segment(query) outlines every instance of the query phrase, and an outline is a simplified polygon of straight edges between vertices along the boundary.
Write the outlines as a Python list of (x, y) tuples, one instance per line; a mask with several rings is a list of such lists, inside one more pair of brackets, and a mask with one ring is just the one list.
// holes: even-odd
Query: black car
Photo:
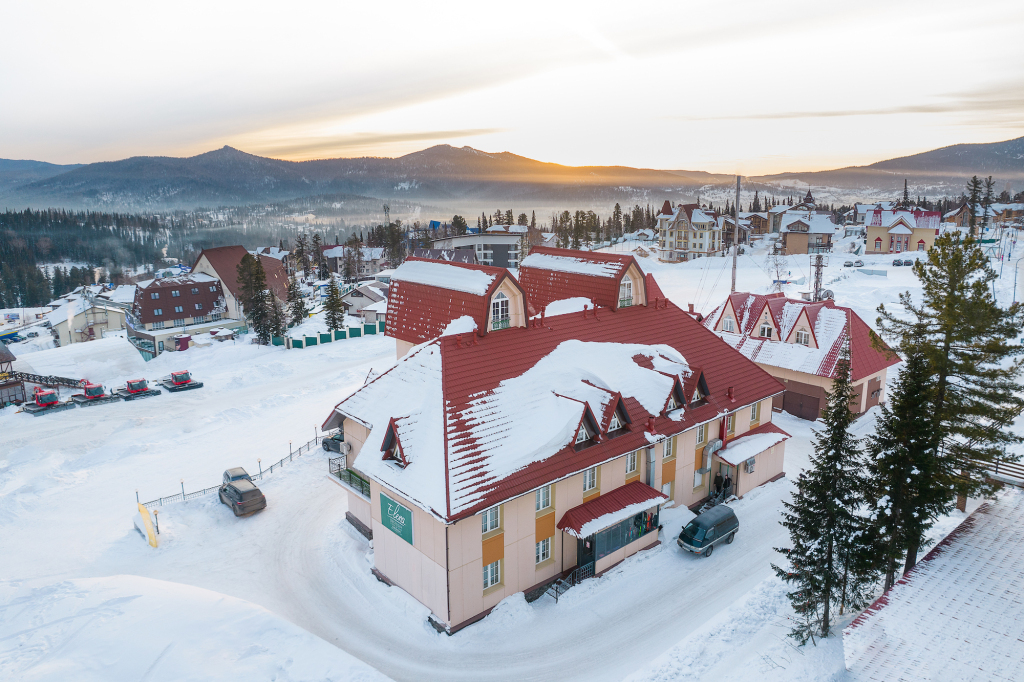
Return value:
[(222, 503), (230, 507), (236, 516), (244, 516), (266, 508), (267, 504), (264, 494), (249, 479), (242, 479), (229, 483), (224, 484), (220, 487), (219, 496)]
[(325, 437), (322, 442), (322, 447), (324, 451), (335, 452), (341, 454), (347, 454), (350, 446), (344, 442), (344, 433), (341, 431), (338, 432), (329, 437)]
[(903, 265), (903, 261), (900, 259), (894, 259), (891, 266), (898, 267)]
[(724, 504), (720, 504), (695, 518), (683, 528), (677, 540), (677, 544), (684, 550), (697, 554), (702, 554), (707, 557), (711, 556), (715, 545), (721, 542), (732, 543), (738, 530), (739, 525), (738, 520), (732, 508)]

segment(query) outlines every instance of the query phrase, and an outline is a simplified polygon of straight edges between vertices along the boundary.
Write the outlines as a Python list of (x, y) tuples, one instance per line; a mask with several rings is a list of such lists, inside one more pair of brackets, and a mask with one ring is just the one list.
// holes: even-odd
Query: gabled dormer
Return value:
[(808, 306), (804, 306), (788, 335), (784, 342), (792, 344), (801, 345), (814, 349), (818, 348), (813, 329), (813, 325), (808, 314)]
[(665, 403), (661, 416), (668, 416), (675, 411), (683, 408), (686, 404), (684, 388), (678, 376), (673, 377), (673, 384)]
[(684, 394), (687, 398), (687, 404), (691, 406), (695, 405), (706, 399), (710, 395), (710, 391), (702, 370), (698, 368), (693, 370), (693, 374), (688, 378), (684, 385)]
[(381, 448), (383, 454), (382, 459), (386, 461), (392, 461), (399, 467), (404, 469), (410, 463), (401, 444), (398, 433), (396, 418), (392, 418), (389, 422)]
[(741, 333), (739, 326), (740, 322), (735, 311), (731, 297), (727, 301), (715, 327), (714, 331), (718, 332), (733, 333)]
[(608, 417), (608, 422), (605, 428), (605, 433), (608, 438), (613, 438), (631, 429), (631, 419), (620, 394), (616, 394), (610, 406), (610, 414)]
[(762, 309), (753, 326), (750, 333), (751, 338), (774, 340), (779, 340), (779, 325), (772, 312), (769, 306), (765, 304)]
[(574, 434), (573, 445), (574, 449), (578, 451), (604, 440), (598, 421), (589, 406), (586, 402), (582, 402), (584, 409)]
[(502, 278), (490, 292), (487, 316), (486, 332), (497, 331), (514, 327), (527, 327), (527, 312), (524, 292), (513, 278), (509, 275)]

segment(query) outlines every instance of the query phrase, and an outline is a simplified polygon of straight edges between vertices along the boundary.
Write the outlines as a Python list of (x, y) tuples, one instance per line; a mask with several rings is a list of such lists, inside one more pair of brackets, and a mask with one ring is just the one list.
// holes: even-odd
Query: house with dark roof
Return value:
[(218, 327), (232, 329), (245, 327), (244, 321), (227, 317), (224, 289), (217, 278), (201, 272), (137, 282), (134, 303), (127, 320), (129, 340), (145, 355), (154, 357), (166, 350), (176, 350), (179, 344), (169, 341), (175, 337), (186, 337), (207, 332)]
[(659, 511), (666, 506), (697, 506), (709, 497), (716, 473), (731, 478), (738, 496), (783, 475), (786, 433), (772, 423), (772, 401), (785, 387), (663, 296), (654, 279), (642, 275), (632, 256), (536, 248), (521, 264), (522, 281), (503, 268), (409, 258), (392, 275), (385, 333), (398, 341), (398, 363), (340, 400), (321, 427), (342, 430), (350, 451), (331, 468), (348, 498), (348, 519), (374, 540), (374, 574), (409, 593), (430, 609), (436, 626), (452, 632), (485, 616), (504, 596), (541, 587), (561, 577), (600, 574), (627, 557), (659, 543)]
[[(237, 269), (243, 257), (248, 253), (244, 247), (238, 245), (203, 249), (192, 267), (191, 272), (206, 274), (221, 281), (225, 303), (224, 316), (238, 320), (245, 319), (239, 302), (240, 290)], [(265, 273), (268, 289), (282, 304), (286, 303), (289, 278), (288, 272), (283, 260), (272, 255), (259, 254), (258, 257)]]
[(702, 323), (733, 348), (784, 384), (787, 390), (774, 398), (774, 407), (806, 419), (817, 419), (825, 406), (835, 378), (835, 369), (842, 347), (848, 344), (851, 356), (851, 376), (856, 394), (850, 408), (859, 414), (883, 401), (888, 368), (901, 361), (883, 342), (883, 349), (875, 349), (872, 340), (872, 330), (852, 309), (836, 305), (832, 300), (813, 302), (790, 299), (782, 293), (764, 295), (736, 292), (704, 319)]

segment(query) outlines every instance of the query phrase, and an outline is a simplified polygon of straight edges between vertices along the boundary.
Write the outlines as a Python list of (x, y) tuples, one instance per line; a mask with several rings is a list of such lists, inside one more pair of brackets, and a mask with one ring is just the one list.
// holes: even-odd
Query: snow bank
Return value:
[(611, 277), (616, 275), (623, 266), (620, 262), (603, 262), (574, 257), (559, 256), (539, 253), (531, 253), (520, 263), (520, 267), (528, 267), (600, 277)]
[(478, 328), (475, 320), (472, 316), (466, 315), (458, 318), (449, 323), (441, 335), (442, 336), (450, 336), (460, 334), (472, 333)]
[(71, 580), (32, 589), (9, 585), (0, 588), (3, 602), (9, 605), (0, 621), (0, 678), (30, 680), (270, 680), (312, 680), (365, 681), (389, 679), (361, 661), (267, 610), (250, 602), (196, 587), (129, 575)]
[(575, 297), (554, 301), (548, 304), (545, 309), (545, 316), (550, 317), (558, 315), (568, 314), (582, 311), (585, 307), (590, 310), (595, 310), (595, 305), (591, 299), (584, 297)]
[(394, 271), (391, 278), (395, 281), (404, 281), (438, 287), (483, 296), (494, 281), (496, 275), (476, 270), (472, 270), (441, 262), (407, 261)]
[(130, 375), (145, 376), (146, 363), (138, 352), (127, 339), (119, 337), (107, 337), (97, 340), (28, 353), (19, 357), (14, 364), (14, 369), (31, 373), (60, 376), (109, 383), (115, 378)]
[(731, 465), (737, 466), (742, 462), (758, 455), (780, 442), (789, 438), (785, 434), (768, 432), (738, 438), (728, 443), (726, 447), (717, 453), (719, 458)]

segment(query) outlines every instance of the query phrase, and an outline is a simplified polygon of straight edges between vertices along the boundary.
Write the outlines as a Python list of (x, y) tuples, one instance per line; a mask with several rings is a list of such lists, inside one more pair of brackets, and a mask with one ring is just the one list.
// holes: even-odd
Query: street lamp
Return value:
[(1023, 256), (1017, 260), (1015, 264), (1014, 271), (1014, 290), (1013, 303), (1016, 303), (1017, 276), (1018, 267), (1022, 259), (1024, 261), (1024, 256)]

